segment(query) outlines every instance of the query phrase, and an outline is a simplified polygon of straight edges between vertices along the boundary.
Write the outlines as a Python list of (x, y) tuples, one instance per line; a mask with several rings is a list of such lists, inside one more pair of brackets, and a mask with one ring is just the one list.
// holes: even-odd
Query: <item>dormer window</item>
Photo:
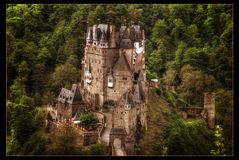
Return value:
[(108, 87), (111, 88), (113, 87), (113, 78), (114, 77), (110, 76), (108, 78)]
[(125, 110), (131, 110), (131, 104), (125, 104), (124, 108), (125, 106)]
[(90, 72), (87, 70), (86, 73), (86, 81), (89, 85), (90, 84), (92, 80), (92, 76)]

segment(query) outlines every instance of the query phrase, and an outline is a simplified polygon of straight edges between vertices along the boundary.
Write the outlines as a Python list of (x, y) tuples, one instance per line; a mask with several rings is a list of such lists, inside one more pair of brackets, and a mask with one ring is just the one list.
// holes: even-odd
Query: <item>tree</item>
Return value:
[(170, 85), (174, 85), (175, 83), (176, 72), (172, 69), (168, 69), (166, 72), (166, 73), (163, 78), (165, 84)]
[(181, 70), (180, 77), (182, 81), (179, 87), (180, 95), (182, 99), (186, 99), (187, 102), (193, 104), (200, 104), (200, 106), (203, 102), (203, 98), (202, 100), (204, 88), (204, 76), (202, 72), (198, 70), (194, 70), (190, 65), (184, 65)]
[[(8, 150), (8, 153), (11, 154), (16, 155), (17, 153), (18, 155), (21, 150), (21, 148), (20, 147), (30, 138), (34, 131), (34, 126), (32, 122), (33, 116), (31, 107), (23, 104), (12, 104), (11, 113), (11, 119), (10, 123), (11, 133), (11, 139), (12, 140), (8, 141), (11, 149)], [(11, 105), (11, 103), (8, 103), (8, 105)]]
[(212, 139), (213, 134), (211, 130), (207, 128), (207, 126), (204, 120), (184, 120), (180, 118), (178, 118), (171, 121), (169, 126), (166, 129), (164, 134), (165, 136), (164, 147), (167, 146), (168, 155), (208, 155), (208, 154), (212, 148), (211, 142), (210, 139)]
[(48, 83), (49, 92), (50, 91), (51, 91), (55, 93), (59, 92), (62, 87), (66, 88), (70, 88), (72, 84), (77, 82), (80, 79), (79, 72), (72, 64), (67, 63), (57, 66)]
[(95, 127), (98, 121), (98, 119), (91, 113), (87, 113), (89, 114), (81, 114), (79, 118), (80, 124), (81, 126), (86, 128), (88, 129), (92, 128), (91, 129)]
[(107, 148), (105, 147), (108, 147), (103, 144), (95, 143), (97, 144), (92, 144), (89, 149), (90, 149), (90, 154), (93, 155), (106, 155), (107, 151)]
[(74, 128), (74, 127), (66, 125), (63, 125), (59, 127), (57, 132), (51, 134), (56, 138), (54, 138), (52, 139), (52, 143), (47, 146), (47, 148), (46, 153), (52, 155), (50, 154), (56, 155), (60, 155), (58, 154), (65, 155), (71, 155), (75, 154), (75, 149), (76, 149), (78, 145), (77, 143), (77, 139), (79, 138), (77, 133)]
[(214, 140), (215, 139), (214, 141), (215, 149), (211, 150), (210, 153), (212, 155), (225, 155), (225, 149), (224, 142), (223, 133), (223, 129), (220, 125), (216, 125), (215, 127), (215, 131), (214, 136), (215, 136)]

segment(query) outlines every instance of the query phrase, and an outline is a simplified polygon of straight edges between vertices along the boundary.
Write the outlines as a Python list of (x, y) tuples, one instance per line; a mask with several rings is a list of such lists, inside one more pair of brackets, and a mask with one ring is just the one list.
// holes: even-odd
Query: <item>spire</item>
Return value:
[(106, 42), (106, 38), (105, 31), (103, 31), (101, 35), (100, 43), (101, 42)]
[(87, 36), (87, 40), (92, 40), (93, 38), (92, 31), (92, 27), (88, 27)]

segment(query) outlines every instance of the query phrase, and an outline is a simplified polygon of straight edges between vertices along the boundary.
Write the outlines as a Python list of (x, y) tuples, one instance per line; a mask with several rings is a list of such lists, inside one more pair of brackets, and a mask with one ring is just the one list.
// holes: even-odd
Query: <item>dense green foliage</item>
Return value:
[(80, 126), (84, 127), (85, 128), (92, 129), (96, 127), (98, 120), (96, 116), (94, 114), (90, 113), (88, 114), (81, 114), (79, 118), (80, 122)]
[(225, 148), (224, 144), (223, 131), (223, 127), (222, 129), (220, 125), (216, 125), (215, 130), (215, 134), (214, 132), (215, 139), (214, 143), (215, 149), (211, 150), (210, 154), (211, 153), (213, 155), (225, 155)]
[(155, 149), (155, 154), (163, 154), (161, 153), (167, 146), (167, 154), (170, 155), (209, 155), (210, 151), (213, 147), (212, 141), (213, 133), (210, 129), (207, 128), (207, 126), (204, 121), (200, 120), (184, 120), (178, 117), (179, 118), (173, 119), (172, 120), (172, 121), (165, 131), (164, 135), (165, 135), (163, 143), (156, 145), (155, 146), (154, 151)]
[[(186, 106), (203, 106), (203, 92), (212, 91), (216, 93), (216, 124), (222, 124), (224, 131), (226, 154), (231, 154), (232, 134), (232, 65), (233, 61), (232, 56), (232, 38), (233, 32), (232, 5), (218, 4), (203, 5), (199, 4), (195, 5), (187, 4), (160, 5), (130, 4), (101, 5), (95, 4), (68, 5), (34, 4), (8, 4), (6, 10), (7, 61), (7, 129), (8, 133), (7, 144), (7, 154), (20, 154), (20, 146), (25, 145), (39, 147), (30, 152), (22, 151), (22, 154), (38, 154), (42, 147), (31, 144), (36, 141), (32, 137), (42, 122), (42, 114), (38, 106), (48, 103), (52, 98), (56, 97), (62, 87), (70, 88), (71, 84), (79, 82), (81, 74), (81, 61), (84, 51), (86, 31), (87, 25), (91, 25), (95, 23), (106, 23), (110, 21), (118, 27), (123, 24), (138, 23), (145, 30), (146, 38), (146, 69), (148, 78), (159, 78), (163, 85), (175, 85), (177, 94), (175, 95), (167, 91), (163, 93), (172, 105), (176, 106), (180, 100)], [(207, 152), (198, 150), (194, 152), (185, 144), (188, 149), (182, 152), (186, 154), (195, 154)], [(193, 132), (193, 127), (182, 125)], [(168, 146), (168, 155), (173, 150)], [(179, 133), (184, 130), (178, 130)], [(41, 141), (45, 141), (44, 137)]]

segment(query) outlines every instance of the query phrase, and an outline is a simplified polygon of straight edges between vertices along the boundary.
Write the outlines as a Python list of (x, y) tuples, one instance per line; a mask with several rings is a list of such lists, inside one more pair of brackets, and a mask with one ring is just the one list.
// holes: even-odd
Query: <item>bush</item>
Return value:
[(157, 90), (155, 90), (157, 94), (157, 95), (161, 95), (161, 90), (157, 88), (155, 89)]
[(174, 107), (176, 107), (177, 100), (175, 94), (172, 92), (168, 91), (164, 91), (163, 94), (166, 99), (167, 99), (168, 103), (169, 103)]
[(106, 146), (102, 144), (97, 143), (90, 146), (90, 151), (91, 155), (106, 155), (107, 151), (107, 147)]
[(81, 114), (79, 119), (80, 121), (80, 125), (85, 128), (90, 129), (91, 127), (91, 129), (95, 127), (98, 122), (98, 121), (97, 117), (93, 116), (95, 115), (91, 113), (87, 114)]

